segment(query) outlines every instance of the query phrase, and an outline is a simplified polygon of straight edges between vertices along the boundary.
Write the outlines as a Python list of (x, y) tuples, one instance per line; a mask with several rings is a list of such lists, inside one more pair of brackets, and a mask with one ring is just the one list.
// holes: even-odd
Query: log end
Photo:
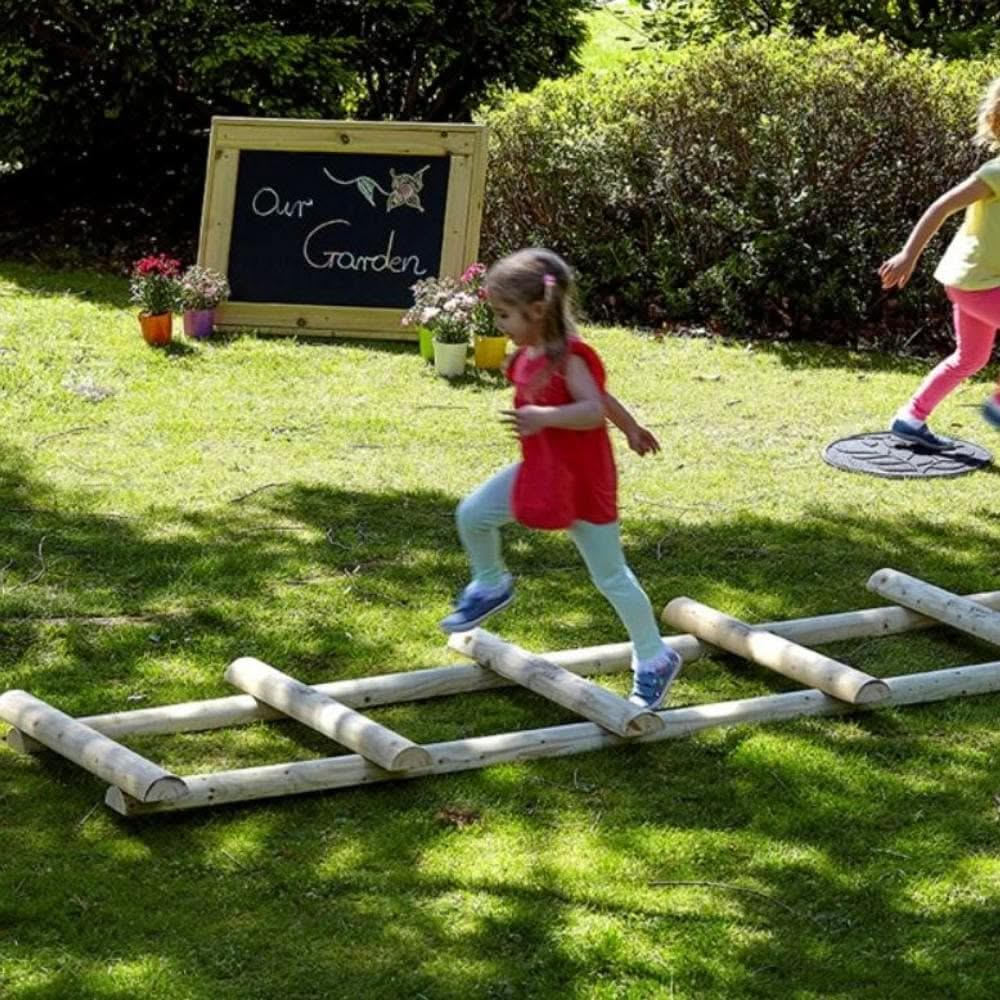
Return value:
[(415, 745), (400, 750), (389, 763), (388, 770), (397, 771), (414, 770), (420, 768), (429, 767), (434, 763), (431, 754), (423, 747)]
[(105, 795), (105, 804), (113, 811), (123, 816), (128, 817), (140, 814), (146, 811), (142, 803), (116, 786), (109, 786)]
[(470, 658), (475, 658), (475, 651), (477, 643), (482, 634), (482, 630), (475, 628), (469, 631), (452, 633), (448, 636), (447, 647), (453, 651)]
[(229, 683), (238, 687), (240, 686), (237, 678), (241, 676), (245, 670), (253, 671), (262, 666), (262, 662), (253, 657), (245, 656), (231, 661), (224, 672), (224, 679)]
[(875, 679), (863, 684), (858, 690), (853, 700), (854, 703), (860, 705), (870, 705), (877, 704), (886, 700), (890, 697), (891, 691), (889, 687), (884, 681)]
[(874, 572), (868, 580), (866, 584), (866, 589), (875, 592), (879, 592), (879, 588), (885, 584), (894, 571), (890, 568), (883, 568)]
[(157, 779), (150, 784), (142, 798), (142, 802), (158, 802), (175, 801), (187, 795), (189, 790), (185, 782), (180, 778), (173, 775), (169, 775)]
[(6, 741), (11, 748), (17, 752), (24, 754), (37, 754), (45, 752), (48, 748), (22, 731), (16, 728), (13, 728), (7, 732)]
[(661, 620), (665, 623), (677, 626), (674, 620), (676, 613), (686, 606), (690, 602), (690, 598), (684, 596), (680, 596), (673, 599), (665, 605), (661, 613)]
[(20, 689), (10, 689), (0, 694), (0, 718), (13, 724), (16, 720), (10, 716), (17, 712), (25, 697), (31, 697), (28, 693)]
[(665, 727), (665, 721), (654, 711), (641, 710), (631, 717), (626, 725), (624, 735), (628, 737), (646, 736), (661, 732)]

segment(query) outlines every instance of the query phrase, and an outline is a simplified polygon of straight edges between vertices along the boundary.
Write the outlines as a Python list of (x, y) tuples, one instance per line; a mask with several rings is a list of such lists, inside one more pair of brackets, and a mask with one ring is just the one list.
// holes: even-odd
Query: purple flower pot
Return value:
[(189, 337), (197, 339), (204, 339), (209, 337), (213, 331), (215, 316), (215, 309), (205, 309), (203, 310), (186, 310), (183, 315), (184, 332)]

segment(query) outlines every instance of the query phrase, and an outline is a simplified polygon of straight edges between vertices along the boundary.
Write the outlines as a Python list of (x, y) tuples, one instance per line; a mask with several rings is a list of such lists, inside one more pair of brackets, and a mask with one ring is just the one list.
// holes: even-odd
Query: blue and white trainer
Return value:
[(639, 662), (634, 671), (634, 684), (628, 700), (632, 704), (650, 710), (658, 709), (663, 703), (671, 685), (680, 671), (683, 661), (679, 654), (670, 647), (664, 647), (663, 652), (652, 660)]
[(514, 600), (514, 589), (511, 577), (508, 575), (500, 586), (487, 590), (473, 582), (464, 589), (455, 602), (455, 611), (440, 621), (441, 630), (448, 634), (471, 630), (493, 615), (509, 605)]
[(995, 429), (1000, 430), (1000, 399), (993, 397), (983, 405), (981, 413), (984, 419)]
[(954, 446), (954, 441), (937, 435), (930, 431), (925, 423), (913, 424), (901, 419), (895, 418), (890, 427), (890, 433), (898, 439), (908, 444), (922, 447), (928, 450), (937, 451), (946, 450)]

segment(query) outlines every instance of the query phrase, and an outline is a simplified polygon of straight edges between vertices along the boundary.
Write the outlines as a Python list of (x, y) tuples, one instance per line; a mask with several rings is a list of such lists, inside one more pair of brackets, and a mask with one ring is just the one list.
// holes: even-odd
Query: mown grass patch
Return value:
[[(124, 822), (102, 807), (102, 783), (56, 758), (23, 758), (0, 748), (0, 995), (13, 998), (530, 997), (993, 997), (1000, 987), (994, 956), (999, 903), (996, 696), (849, 717), (711, 731), (692, 739), (184, 815)], [(252, 654), (309, 682), (454, 663), (435, 627), (466, 572), (451, 519), (458, 498), (516, 453), (497, 418), (510, 396), (495, 379), (439, 380), (408, 346), (235, 337), (153, 351), (143, 344), (121, 280), (5, 264), (0, 269), (0, 688), (22, 687), (76, 715), (228, 695), (222, 672), (234, 656)], [(624, 329), (588, 329), (618, 395), (661, 435), (663, 454), (640, 460), (618, 443), (624, 540), (630, 561), (657, 606), (682, 593), (754, 622), (879, 605), (863, 582), (887, 564), (960, 592), (996, 589), (996, 473), (921, 483), (865, 479), (825, 467), (819, 452), (833, 438), (880, 426), (925, 372), (925, 363), (814, 347), (650, 338)], [(511, 529), (506, 537), (519, 600), (491, 627), (529, 649), (575, 648), (624, 638), (566, 538)], [(185, 774), (324, 755), (324, 741), (290, 724), (260, 724), (216, 732), (130, 740), (130, 745)], [(524, 692), (498, 691), (376, 710), (373, 716), (423, 742), (558, 724), (570, 716)], [(831, 653), (881, 676), (994, 659), (994, 650), (943, 630), (829, 646)], [(729, 656), (694, 662), (677, 682), (674, 705), (789, 691), (791, 684)], [(943, 404), (937, 429), (995, 445), (974, 407), (988, 388), (984, 377)]]

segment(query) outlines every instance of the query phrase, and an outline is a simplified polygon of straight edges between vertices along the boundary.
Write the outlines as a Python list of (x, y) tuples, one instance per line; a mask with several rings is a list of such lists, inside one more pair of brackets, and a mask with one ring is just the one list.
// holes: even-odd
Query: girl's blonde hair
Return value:
[(546, 354), (555, 361), (565, 353), (567, 338), (575, 332), (572, 304), (574, 285), (572, 271), (559, 255), (545, 248), (527, 248), (506, 256), (489, 268), (484, 285), (490, 296), (526, 311), (528, 307), (538, 302), (546, 303), (542, 318), (542, 338)]
[(980, 104), (977, 119), (977, 128), (974, 140), (976, 144), (992, 150), (1000, 150), (1000, 76), (991, 82)]

